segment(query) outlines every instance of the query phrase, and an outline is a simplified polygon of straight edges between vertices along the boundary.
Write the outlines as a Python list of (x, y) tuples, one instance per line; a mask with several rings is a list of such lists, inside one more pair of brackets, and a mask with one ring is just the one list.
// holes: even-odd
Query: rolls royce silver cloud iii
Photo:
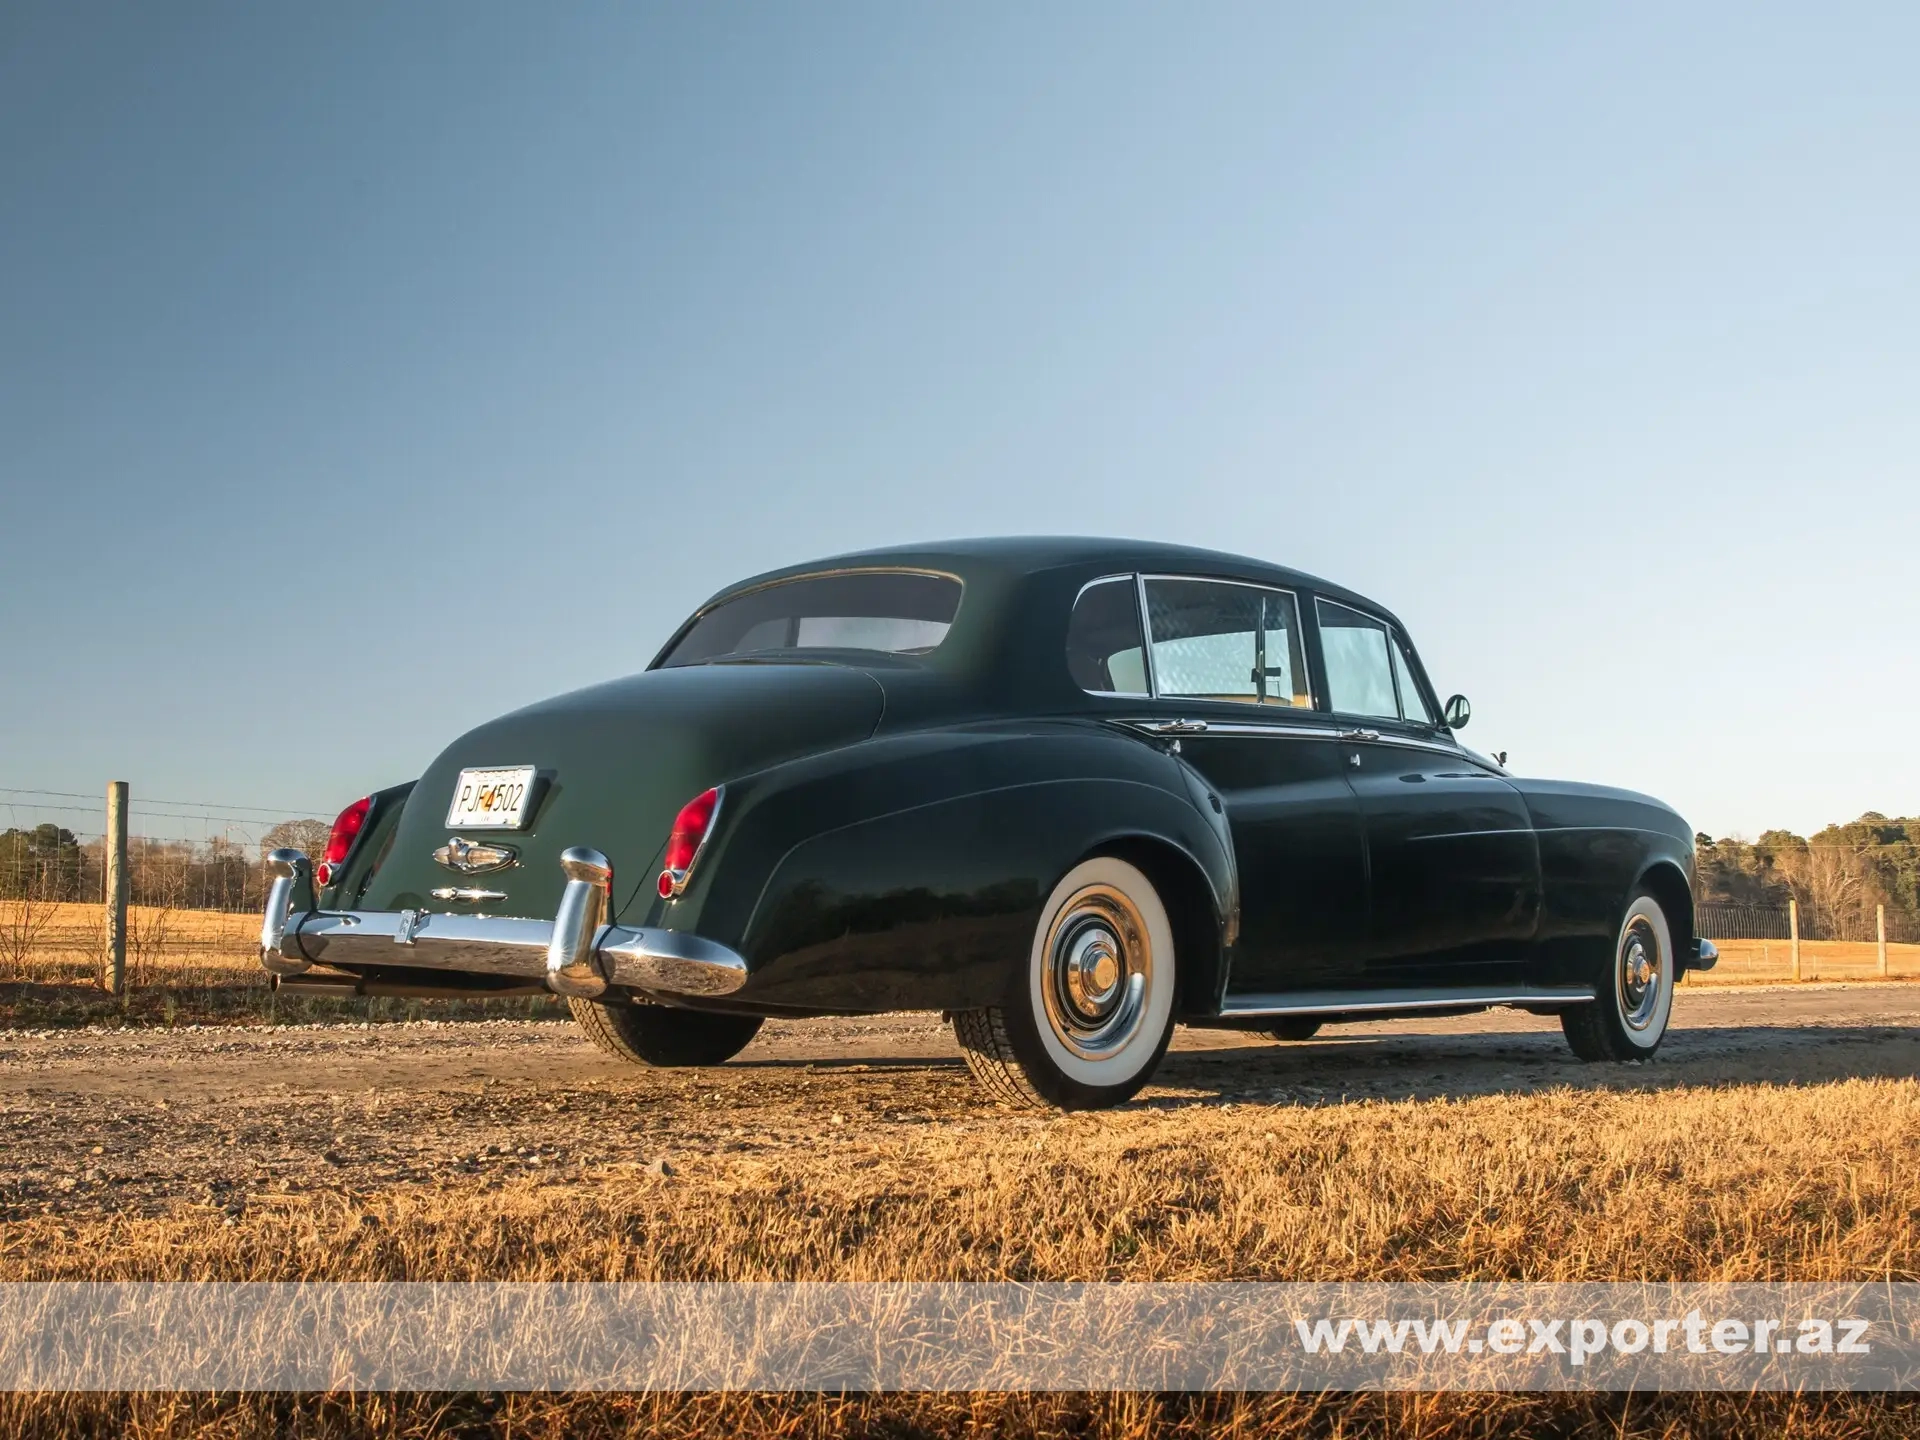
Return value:
[(263, 964), (289, 990), (427, 995), (559, 994), (597, 1045), (639, 1065), (716, 1065), (739, 1053), (767, 1018), (920, 1010), (945, 1011), (975, 1079), (1003, 1103), (1092, 1108), (1126, 1101), (1152, 1077), (1176, 1024), (1249, 1030), (1296, 1042), (1333, 1023), (1511, 1007), (1558, 1017), (1574, 1054), (1589, 1062), (1644, 1059), (1661, 1044), (1682, 972), (1714, 964), (1714, 948), (1694, 934), (1692, 831), (1668, 805), (1621, 789), (1520, 777), (1460, 742), (1468, 701), (1439, 699), (1405, 626), (1383, 606), (1337, 585), (1257, 560), (1162, 544), (1080, 539), (994, 539), (868, 552), (780, 570), (725, 588), (678, 627), (645, 671), (517, 710), (460, 736), (413, 782), (374, 792), (342, 812), (320, 857), (276, 850), (262, 936)]

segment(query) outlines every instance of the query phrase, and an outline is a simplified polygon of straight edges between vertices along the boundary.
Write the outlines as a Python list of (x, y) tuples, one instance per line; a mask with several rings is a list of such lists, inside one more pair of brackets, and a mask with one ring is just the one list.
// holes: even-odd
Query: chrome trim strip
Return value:
[(1500, 987), (1413, 988), (1390, 990), (1308, 991), (1280, 994), (1228, 996), (1222, 1005), (1222, 1016), (1346, 1014), (1437, 1009), (1472, 1006), (1591, 1003), (1596, 995), (1591, 986), (1543, 987), (1521, 985)]
[[(1491, 773), (1462, 747), (1441, 742), (1370, 732), (1372, 738), (1358, 741), (1328, 725), (1314, 726), (1297, 724), (1218, 720), (1209, 718), (1203, 722), (1208, 736), (1250, 738), (1286, 738), (1387, 745), (1420, 750), (1458, 760), (1482, 773)], [(1158, 736), (1165, 721), (1128, 717), (1116, 718), (1113, 722), (1144, 733)]]
[(1317, 739), (1332, 742), (1338, 739), (1337, 732), (1329, 728), (1275, 723), (1267, 724), (1239, 721), (1223, 721), (1219, 719), (1166, 721), (1155, 718), (1115, 718), (1112, 722), (1143, 733), (1157, 736), (1166, 733), (1202, 733), (1198, 730), (1166, 731), (1161, 728), (1172, 723), (1204, 727), (1204, 734), (1214, 736)]
[(1154, 657), (1154, 641), (1152, 636), (1144, 573), (1135, 572), (1134, 577), (1139, 619), (1143, 644), (1143, 666), (1147, 678), (1149, 698), (1160, 699), (1160, 694)]
[[(289, 885), (272, 889), (262, 933), (262, 963), (274, 975), (299, 975), (318, 962), (339, 966), (395, 966), (507, 976), (540, 982), (561, 995), (598, 995), (615, 985), (663, 1000), (732, 994), (749, 978), (745, 960), (730, 948), (687, 932), (603, 924), (592, 893), (582, 893), (571, 911), (563, 897), (560, 921), (425, 911), (323, 911), (314, 909), (310, 879), (301, 893), (302, 874), (311, 877), (305, 856), (289, 850), (269, 857), (270, 871)], [(592, 851), (568, 851), (570, 891), (575, 883), (604, 897), (604, 890), (592, 872)]]
[(499, 900), (507, 898), (506, 892), (473, 887), (440, 887), (429, 891), (430, 897), (438, 900), (473, 903)]

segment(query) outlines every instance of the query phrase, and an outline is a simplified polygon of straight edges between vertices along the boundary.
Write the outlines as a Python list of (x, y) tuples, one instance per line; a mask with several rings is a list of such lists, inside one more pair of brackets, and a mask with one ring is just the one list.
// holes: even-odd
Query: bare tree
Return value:
[(1849, 934), (1864, 934), (1875, 903), (1884, 897), (1859, 853), (1839, 845), (1803, 845), (1783, 850), (1778, 861), (1814, 929), (1830, 938), (1844, 938)]
[(298, 849), (310, 857), (317, 857), (322, 853), (330, 835), (330, 825), (325, 821), (313, 819), (296, 819), (279, 823), (267, 831), (261, 840), (261, 849), (263, 853), (282, 848)]
[(145, 857), (139, 871), (141, 903), (129, 909), (127, 935), (128, 985), (149, 985), (162, 978), (156, 973), (175, 927), (176, 912), (184, 906), (189, 890), (192, 853), (185, 847), (158, 847)]
[(44, 875), (32, 874), (23, 878), (14, 898), (0, 902), (0, 963), (9, 977), (25, 980), (34, 978), (29, 969), (29, 961), (58, 912), (57, 889)]

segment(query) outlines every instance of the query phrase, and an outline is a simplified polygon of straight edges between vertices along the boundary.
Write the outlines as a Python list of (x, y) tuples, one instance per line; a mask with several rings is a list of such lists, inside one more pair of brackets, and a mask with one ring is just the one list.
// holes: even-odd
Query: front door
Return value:
[(1523, 979), (1541, 908), (1540, 863), (1529, 811), (1515, 786), (1467, 758), (1442, 730), (1402, 638), (1387, 623), (1349, 607), (1320, 599), (1316, 607), (1329, 702), (1339, 728), (1342, 766), (1363, 815), (1370, 865), (1370, 927), (1365, 947), (1364, 982), (1380, 986), (1512, 983)]
[(1147, 576), (1141, 582), (1150, 639), (1151, 705), (1161, 722), (1183, 721), (1179, 753), (1220, 794), (1233, 836), (1242, 894), (1241, 932), (1228, 979), (1228, 990), (1239, 995), (1348, 986), (1360, 977), (1368, 933), (1365, 841), (1358, 798), (1343, 773), (1345, 761), (1330, 718), (1312, 710), (1297, 599), (1283, 590), (1217, 580)]

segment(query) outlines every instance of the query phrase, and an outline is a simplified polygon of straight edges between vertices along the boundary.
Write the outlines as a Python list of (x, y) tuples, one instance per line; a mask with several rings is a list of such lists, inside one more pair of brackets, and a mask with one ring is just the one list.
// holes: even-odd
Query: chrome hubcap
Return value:
[(1653, 1022), (1661, 997), (1664, 965), (1659, 943), (1651, 925), (1644, 918), (1636, 916), (1623, 935), (1620, 952), (1619, 981), (1622, 1018), (1628, 1027), (1637, 1031), (1646, 1029)]
[(1131, 901), (1114, 886), (1094, 885), (1071, 896), (1050, 928), (1046, 943), (1045, 1009), (1050, 1028), (1063, 1045), (1082, 1058), (1097, 1059), (1111, 1055), (1126, 1046), (1140, 1031), (1152, 972), (1151, 947), (1143, 920)]

